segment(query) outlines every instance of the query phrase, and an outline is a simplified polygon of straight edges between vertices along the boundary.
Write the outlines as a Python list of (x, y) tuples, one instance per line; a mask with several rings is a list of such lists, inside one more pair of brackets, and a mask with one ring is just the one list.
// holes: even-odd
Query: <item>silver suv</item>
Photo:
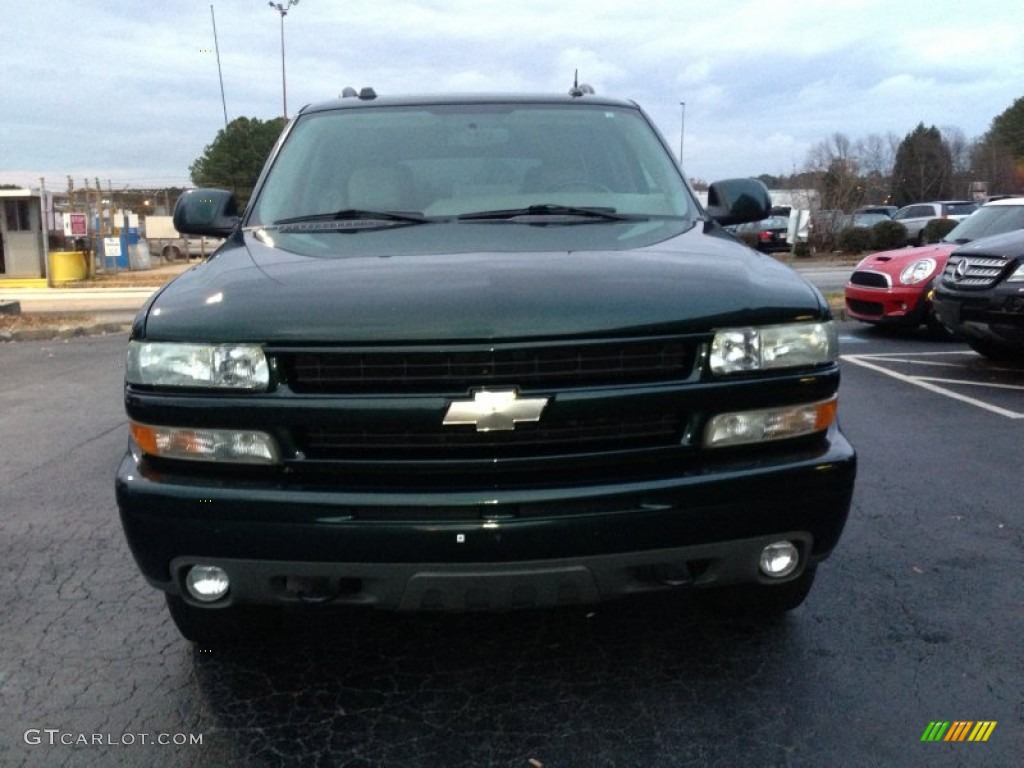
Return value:
[(976, 210), (979, 206), (979, 202), (967, 200), (939, 201), (913, 204), (900, 209), (892, 216), (893, 220), (902, 223), (907, 231), (907, 244), (922, 245), (926, 243), (924, 229), (929, 221), (936, 219), (950, 219), (954, 221), (961, 221)]

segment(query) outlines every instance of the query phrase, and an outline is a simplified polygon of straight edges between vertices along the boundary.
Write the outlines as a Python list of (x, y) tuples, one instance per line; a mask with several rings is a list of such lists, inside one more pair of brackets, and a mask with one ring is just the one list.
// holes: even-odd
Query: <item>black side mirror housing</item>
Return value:
[(226, 238), (237, 227), (239, 220), (236, 194), (228, 190), (213, 188), (198, 188), (184, 192), (176, 202), (173, 213), (173, 225), (180, 234)]
[(707, 212), (714, 221), (723, 226), (761, 220), (769, 216), (772, 207), (768, 190), (761, 181), (751, 178), (738, 178), (718, 181), (709, 186)]

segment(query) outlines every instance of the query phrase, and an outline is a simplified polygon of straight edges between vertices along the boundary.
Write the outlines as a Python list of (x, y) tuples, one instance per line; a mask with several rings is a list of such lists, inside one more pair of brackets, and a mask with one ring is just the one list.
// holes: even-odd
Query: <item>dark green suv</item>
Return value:
[(243, 214), (227, 190), (195, 189), (177, 201), (174, 226), (184, 233), (228, 238), (211, 258), (177, 278), (149, 300), (135, 319), (127, 354), (125, 397), (131, 439), (116, 479), (117, 499), (130, 548), (147, 580), (166, 593), (171, 613), (184, 636), (203, 643), (243, 633), (255, 612), (306, 604), (421, 610), (494, 610), (603, 600), (649, 590), (695, 588), (724, 609), (781, 612), (803, 602), (818, 564), (836, 545), (849, 512), (856, 454), (837, 427), (837, 339), (829, 308), (818, 291), (788, 268), (743, 246), (721, 226), (766, 218), (771, 204), (761, 183), (741, 178), (711, 185), (708, 209), (701, 207), (662, 137), (638, 105), (579, 89), (566, 96), (486, 96), (378, 97), (372, 91), (305, 108), (286, 127)]

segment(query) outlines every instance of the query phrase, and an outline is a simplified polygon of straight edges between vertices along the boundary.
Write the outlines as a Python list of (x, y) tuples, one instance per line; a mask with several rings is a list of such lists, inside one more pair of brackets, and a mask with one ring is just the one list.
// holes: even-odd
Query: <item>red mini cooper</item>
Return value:
[(951, 252), (959, 246), (979, 238), (1024, 228), (1024, 197), (1009, 197), (988, 202), (961, 222), (938, 243), (921, 247), (911, 247), (871, 254), (858, 263), (844, 290), (847, 314), (856, 320), (881, 326), (915, 327), (924, 324), (942, 334), (942, 327), (934, 316), (930, 295), (934, 281), (942, 273)]

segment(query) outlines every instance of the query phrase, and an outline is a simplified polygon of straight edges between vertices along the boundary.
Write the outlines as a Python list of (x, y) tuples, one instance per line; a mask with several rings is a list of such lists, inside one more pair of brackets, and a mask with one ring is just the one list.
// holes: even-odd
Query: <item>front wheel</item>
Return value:
[(699, 593), (701, 601), (707, 608), (722, 615), (766, 618), (779, 615), (795, 609), (803, 603), (812, 588), (816, 570), (815, 566), (807, 566), (799, 576), (789, 581), (777, 585), (757, 583), (741, 584), (710, 588)]
[(940, 341), (948, 341), (958, 339), (957, 334), (946, 326), (942, 324), (935, 310), (934, 304), (930, 301), (926, 299), (927, 303), (925, 314), (925, 324), (929, 335), (934, 339)]
[(967, 342), (972, 349), (988, 359), (999, 362), (1020, 362), (1024, 361), (1024, 351), (1019, 350), (1014, 348), (976, 339), (971, 339)]

